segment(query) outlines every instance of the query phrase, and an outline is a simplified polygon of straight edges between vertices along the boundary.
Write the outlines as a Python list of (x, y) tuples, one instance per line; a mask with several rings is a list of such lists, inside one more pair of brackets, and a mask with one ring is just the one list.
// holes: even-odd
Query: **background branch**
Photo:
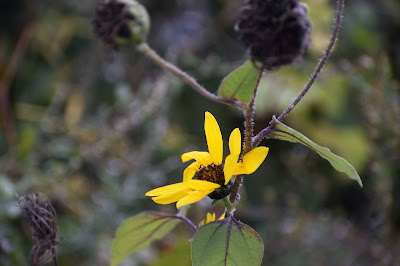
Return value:
[(147, 56), (164, 69), (169, 71), (180, 78), (189, 85), (200, 94), (205, 97), (213, 101), (230, 105), (242, 109), (246, 109), (246, 104), (236, 100), (232, 99), (228, 99), (222, 98), (210, 92), (202, 86), (192, 77), (174, 65), (164, 59), (157, 54), (147, 43), (143, 43), (138, 47), (139, 51), (143, 52)]
[(6, 67), (4, 72), (0, 78), (0, 112), (2, 119), (2, 124), (7, 144), (10, 150), (16, 145), (17, 141), (17, 135), (14, 118), (12, 114), (11, 106), (9, 96), (9, 94), (11, 83), (14, 78), (19, 65), (22, 59), (27, 46), (27, 42), (32, 33), (35, 25), (31, 23), (24, 27), (24, 28), (20, 34), (16, 46)]

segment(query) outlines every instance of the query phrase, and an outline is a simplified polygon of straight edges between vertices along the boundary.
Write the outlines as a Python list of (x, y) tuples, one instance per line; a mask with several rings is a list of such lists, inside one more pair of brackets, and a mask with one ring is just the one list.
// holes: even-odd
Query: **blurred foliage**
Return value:
[[(38, 1), (17, 0), (0, 2), (0, 77), (2, 130), (0, 136), (0, 265), (27, 265), (30, 247), (34, 244), (29, 227), (18, 208), (15, 193), (42, 192), (48, 196), (57, 213), (59, 225), (58, 236), (66, 239), (57, 248), (60, 265), (108, 265), (111, 243), (116, 230), (123, 220), (144, 210), (176, 211), (174, 206), (159, 206), (143, 196), (145, 192), (155, 187), (178, 181), (185, 166), (180, 160), (181, 153), (192, 150), (206, 150), (202, 123), (205, 110), (211, 111), (223, 125), (222, 133), (225, 137), (235, 127), (243, 128), (242, 112), (207, 101), (174, 77), (160, 69), (140, 54), (128, 48), (115, 52), (106, 51), (94, 37), (91, 22), (98, 1)], [(307, 96), (285, 121), (287, 125), (301, 132), (317, 143), (327, 147), (353, 164), (363, 180), (363, 189), (334, 170), (327, 162), (311, 151), (301, 146), (273, 140), (263, 141), (271, 150), (266, 161), (257, 172), (245, 180), (237, 216), (260, 234), (265, 244), (264, 265), (399, 265), (400, 240), (400, 3), (396, 0), (355, 0), (347, 2), (342, 29), (333, 55)], [(242, 64), (248, 58), (232, 28), (242, 0), (195, 1), (191, 0), (142, 0), (153, 19), (149, 43), (166, 58), (196, 77), (210, 91), (216, 91), (223, 77)], [(312, 46), (305, 58), (296, 64), (265, 75), (259, 90), (256, 113), (256, 131), (265, 127), (273, 114), (279, 114), (299, 92), (312, 72), (329, 39), (335, 4), (333, 0), (307, 0), (309, 13), (313, 23)], [(174, 234), (129, 258), (125, 265), (190, 265), (189, 246), (190, 228), (177, 227)], [(210, 207), (208, 202), (194, 205), (188, 214), (196, 222), (201, 220)], [(10, 103), (11, 114), (4, 113), (4, 103)], [(211, 207), (220, 212), (222, 203)], [(18, 45), (25, 42), (25, 46), (18, 50)], [(10, 62), (18, 63), (10, 68)]]

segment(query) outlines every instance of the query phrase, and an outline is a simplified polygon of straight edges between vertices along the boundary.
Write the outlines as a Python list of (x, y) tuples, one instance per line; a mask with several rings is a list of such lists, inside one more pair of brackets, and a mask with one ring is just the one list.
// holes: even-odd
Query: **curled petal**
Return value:
[(233, 130), (229, 138), (229, 145), (230, 153), (233, 154), (240, 154), (241, 150), (242, 143), (241, 142), (241, 134), (239, 129), (237, 128)]
[(184, 170), (183, 177), (183, 182), (185, 182), (192, 179), (195, 174), (199, 169), (200, 168), (200, 164), (196, 161), (191, 164)]
[(204, 127), (208, 146), (209, 152), (211, 156), (212, 161), (217, 165), (219, 165), (222, 163), (223, 155), (223, 144), (222, 135), (218, 124), (215, 118), (211, 113), (207, 112), (205, 114), (205, 120)]
[(209, 190), (214, 190), (217, 188), (222, 187), (218, 184), (202, 180), (190, 180), (186, 182), (187, 186), (195, 190), (202, 190), (200, 191)]
[(243, 162), (238, 163), (235, 168), (234, 173), (234, 175), (245, 174), (251, 174), (256, 171), (261, 164), (265, 159), (268, 153), (269, 149), (268, 147), (257, 147), (246, 154), (243, 158)]
[(205, 197), (214, 190), (207, 190), (205, 191), (196, 191), (188, 192), (188, 194), (177, 202), (176, 206), (178, 210), (181, 206), (182, 206), (186, 205), (199, 201)]
[(209, 153), (207, 152), (191, 151), (193, 152), (189, 152), (185, 153), (181, 156), (182, 162), (186, 162), (193, 159), (195, 160), (203, 166), (207, 166), (213, 163)]
[(231, 154), (225, 159), (224, 170), (225, 186), (229, 182), (235, 170), (235, 166), (237, 165), (238, 157), (239, 159), (239, 154)]

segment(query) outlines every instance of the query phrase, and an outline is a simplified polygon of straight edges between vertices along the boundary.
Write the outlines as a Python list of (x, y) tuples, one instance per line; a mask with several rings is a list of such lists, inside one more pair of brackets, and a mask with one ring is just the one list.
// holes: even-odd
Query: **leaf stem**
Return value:
[[(343, 12), (344, 6), (344, 0), (338, 0), (337, 5), (336, 13), (336, 17), (334, 23), (333, 30), (330, 41), (327, 48), (319, 62), (310, 79), (298, 96), (294, 100), (281, 114), (277, 119), (278, 121), (282, 121), (297, 105), (303, 98), (312, 86), (329, 57), (332, 52), (338, 36), (342, 21)], [(252, 142), (254, 147), (258, 146), (261, 141), (269, 134), (274, 127), (275, 123), (271, 120), (268, 127), (267, 127), (262, 130), (254, 137)]]
[(186, 217), (179, 214), (175, 215), (172, 215), (171, 213), (170, 217), (173, 217), (181, 220), (187, 223), (194, 231), (195, 232), (197, 232), (198, 228), (191, 220)]
[[(252, 150), (253, 146), (252, 141), (254, 133), (254, 125), (255, 99), (257, 95), (258, 87), (262, 77), (264, 70), (264, 66), (262, 65), (259, 72), (252, 98), (245, 110), (245, 135), (243, 152), (242, 157), (248, 152)], [(235, 180), (232, 191), (230, 195), (230, 201), (233, 203), (237, 202), (237, 197), (239, 189), (243, 181), (244, 175), (238, 175)]]
[(198, 83), (195, 79), (185, 72), (176, 66), (169, 62), (164, 59), (155, 52), (146, 42), (138, 46), (138, 50), (143, 53), (164, 69), (169, 71), (175, 75), (180, 78), (187, 84), (200, 94), (205, 97), (213, 101), (226, 104), (232, 106), (236, 107), (240, 109), (246, 109), (246, 104), (234, 99), (226, 99), (218, 96), (210, 92)]

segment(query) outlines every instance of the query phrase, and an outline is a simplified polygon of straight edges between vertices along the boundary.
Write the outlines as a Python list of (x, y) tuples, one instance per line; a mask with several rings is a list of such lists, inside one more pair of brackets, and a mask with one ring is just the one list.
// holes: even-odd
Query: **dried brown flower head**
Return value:
[(309, 36), (312, 25), (310, 20), (307, 16), (307, 7), (298, 1), (300, 0), (248, 0), (246, 4), (241, 11), (240, 17), (235, 26), (235, 30), (240, 33), (240, 39), (250, 50), (252, 60), (259, 61), (263, 64), (266, 69), (269, 69), (292, 63), (304, 53), (307, 48), (312, 44)]
[(117, 49), (119, 45), (133, 42), (135, 45), (146, 41), (150, 26), (150, 20), (146, 9), (139, 3), (133, 0), (104, 0), (97, 8), (95, 16), (93, 20), (94, 32), (97, 38), (98, 38), (103, 42), (105, 46), (113, 49)]
[(57, 231), (57, 219), (55, 211), (49, 201), (44, 195), (39, 195), (37, 192), (19, 197), (17, 196), (19, 205), (22, 213), (28, 221), (33, 232), (33, 237), (37, 242), (30, 252), (30, 261), (31, 265), (43, 265), (53, 260), (55, 265), (58, 265), (56, 254), (56, 246), (60, 241), (56, 239)]

